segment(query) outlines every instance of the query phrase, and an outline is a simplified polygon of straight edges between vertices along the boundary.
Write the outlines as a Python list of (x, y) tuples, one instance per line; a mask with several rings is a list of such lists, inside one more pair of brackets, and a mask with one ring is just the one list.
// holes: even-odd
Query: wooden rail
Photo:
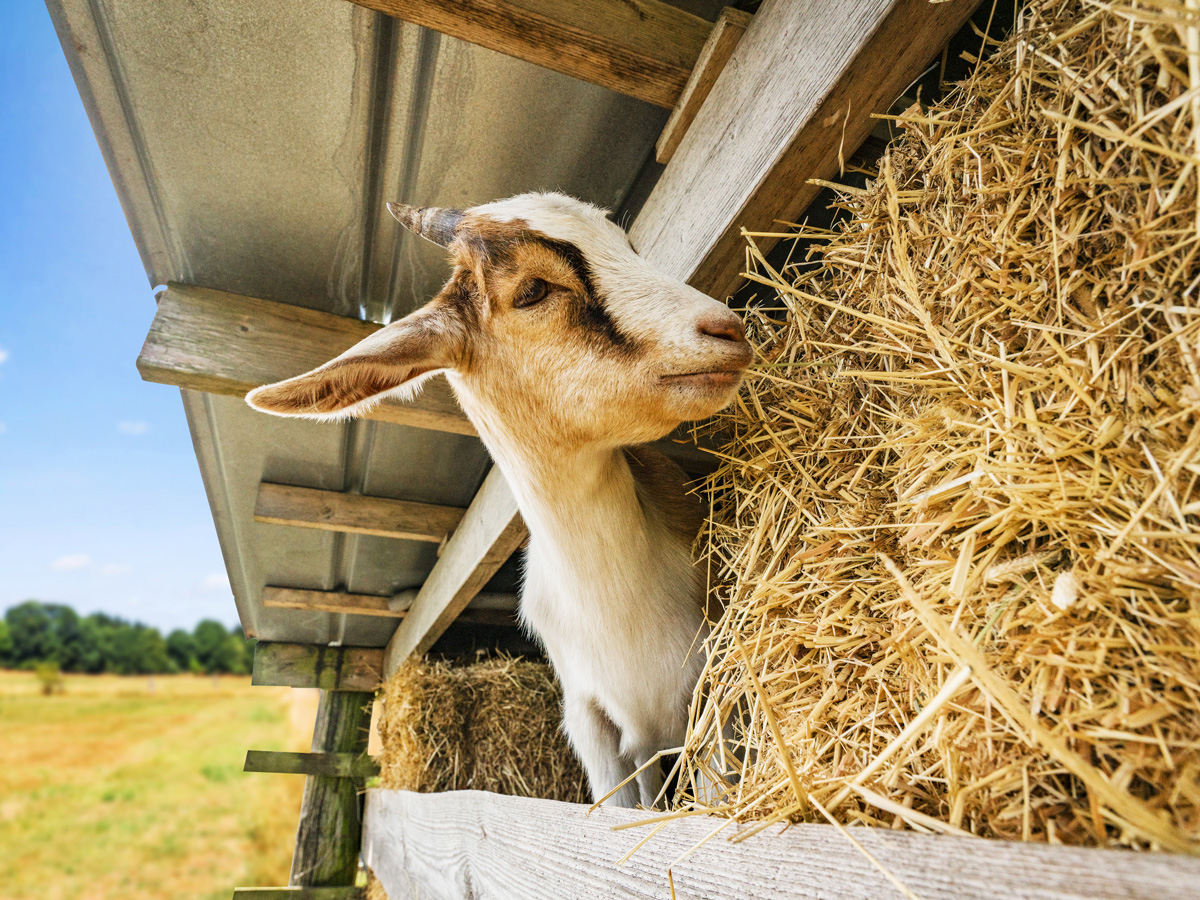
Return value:
[(258, 686), (282, 686), (302, 688), (320, 688), (324, 690), (361, 692), (374, 691), (382, 681), (383, 648), (339, 647), (259, 641), (255, 647), (251, 684)]
[[(780, 232), (779, 222), (797, 221), (820, 189), (808, 179), (835, 177), (841, 158), (848, 158), (869, 134), (874, 124), (870, 114), (885, 111), (964, 23), (979, 0), (842, 0), (820, 3), (766, 0), (756, 13), (629, 232), (636, 250), (659, 269), (719, 298), (727, 295), (737, 285), (744, 258), (743, 232)], [(774, 241), (764, 237), (759, 246), (769, 247)]]
[(249, 773), (297, 774), (356, 779), (364, 779), (379, 773), (379, 762), (365, 754), (314, 752), (293, 752), (248, 750), (242, 771)]
[(465, 510), (461, 508), (264, 482), (259, 485), (253, 520), (264, 523), (302, 527), (341, 532), (440, 543), (459, 523)]
[(708, 21), (657, 0), (457, 0), (351, 0), (357, 4), (553, 70), (667, 108), (674, 106), (713, 26)]
[(430, 648), (492, 576), (525, 539), (528, 533), (509, 486), (499, 468), (494, 466), (486, 477), (470, 506), (414, 600), (408, 613), (388, 644), (384, 661), (385, 678), (411, 655), (422, 655)]
[(904, 896), (935, 900), (1195, 900), (1200, 882), (1200, 859), (1157, 853), (1099, 850), (919, 834), (861, 827), (841, 831), (828, 825), (775, 826), (743, 841), (730, 842), (740, 827), (710, 817), (673, 820), (652, 836), (648, 825), (633, 827), (655, 817), (643, 811), (602, 808), (588, 815), (587, 806), (469, 791), (434, 794), (373, 790), (367, 793), (363, 856), (391, 898), (419, 897), (423, 900), (458, 900), (467, 896), (531, 900), (660, 900), (673, 896), (695, 900), (818, 898), (825, 900), (901, 900)]
[[(291, 377), (327, 362), (378, 329), (380, 325), (328, 313), (186, 284), (170, 283), (159, 299), (158, 309), (136, 364), (143, 379), (204, 392), (242, 397), (253, 388)], [(476, 433), (441, 376), (430, 379), (418, 395), (408, 402), (385, 401), (366, 414), (369, 419), (464, 434)]]

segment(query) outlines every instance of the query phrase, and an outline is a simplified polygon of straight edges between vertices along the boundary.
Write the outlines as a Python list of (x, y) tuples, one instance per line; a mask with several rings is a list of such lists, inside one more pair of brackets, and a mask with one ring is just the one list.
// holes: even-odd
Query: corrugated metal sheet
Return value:
[[(384, 200), (464, 207), (527, 190), (557, 189), (618, 209), (648, 158), (667, 113), (588, 84), (367, 11), (342, 0), (189, 0), (47, 0), (152, 284), (181, 281), (383, 322), (406, 314), (436, 293), (448, 271), (442, 252), (400, 229), (385, 212)], [(391, 635), (395, 620), (263, 608), (259, 598), (265, 584), (382, 594), (420, 584), (436, 559), (435, 545), (253, 523), (256, 486), (263, 480), (466, 506), (490, 464), (476, 438), (368, 422), (323, 425), (261, 416), (234, 399), (184, 392), (184, 405), (243, 625), (260, 639), (380, 645)], [(721, 2), (677, 4), (713, 17)], [(511, 589), (515, 575), (509, 565), (494, 587)]]

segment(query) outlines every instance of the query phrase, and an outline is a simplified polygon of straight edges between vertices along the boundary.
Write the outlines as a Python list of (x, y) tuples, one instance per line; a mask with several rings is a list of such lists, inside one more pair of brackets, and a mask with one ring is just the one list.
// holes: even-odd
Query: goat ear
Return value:
[(247, 403), (257, 410), (284, 416), (301, 416), (322, 420), (340, 419), (363, 414), (390, 392), (414, 394), (426, 377), (451, 366), (462, 356), (462, 336), (446, 311), (425, 308), (377, 331), (329, 362), (302, 375), (252, 390), (246, 397)]

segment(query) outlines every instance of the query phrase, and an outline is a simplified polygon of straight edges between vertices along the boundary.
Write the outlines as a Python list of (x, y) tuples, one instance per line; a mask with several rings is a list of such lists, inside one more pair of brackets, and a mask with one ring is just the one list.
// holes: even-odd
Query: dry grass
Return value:
[(587, 780), (561, 732), (561, 693), (548, 665), (500, 656), (466, 666), (452, 666), (443, 662), (424, 661), (405, 665), (382, 686), (383, 711), (380, 726), (383, 747), (380, 782), (382, 787), (429, 792), (470, 789), (583, 803), (588, 799)]
[(711, 640), (685, 756), (686, 781), (701, 802), (713, 802), (712, 779), (725, 786), (721, 802), (743, 820), (821, 820), (820, 806), (841, 822), (1039, 841), (1200, 851), (1200, 326), (1197, 175), (1200, 145), (1200, 12), (1175, 0), (1147, 3), (1031, 2), (1013, 36), (941, 104), (900, 117), (903, 133), (866, 189), (842, 194), (849, 221), (820, 238), (816, 268), (773, 271), (751, 246), (751, 276), (778, 297), (751, 317), (761, 359), (738, 403), (718, 425), (731, 430), (705, 540), (730, 603)]
[(176, 676), (136, 677), (66, 675), (64, 694), (43, 698), (32, 672), (0, 672), (0, 895), (6, 900), (101, 900), (158, 900), (169, 897), (228, 898), (235, 885), (286, 885), (303, 783), (303, 778), (241, 773), (246, 748), (307, 749), (315, 709), (289, 723), (298, 692), (249, 686), (249, 678)]

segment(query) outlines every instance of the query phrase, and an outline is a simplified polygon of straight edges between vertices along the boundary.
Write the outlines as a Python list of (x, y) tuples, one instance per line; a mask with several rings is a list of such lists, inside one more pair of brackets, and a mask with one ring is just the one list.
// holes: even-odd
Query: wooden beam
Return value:
[(365, 900), (365, 888), (351, 886), (329, 887), (242, 887), (234, 889), (233, 900)]
[[(240, 396), (261, 385), (293, 377), (327, 362), (379, 328), (376, 324), (304, 308), (173, 282), (160, 298), (155, 318), (136, 364), (144, 380), (211, 393)], [(415, 398), (407, 402), (388, 400), (373, 409), (366, 418), (463, 434), (475, 433), (443, 377), (432, 378)]]
[[(362, 594), (331, 591), (322, 591), (272, 586), (268, 586), (263, 589), (262, 600), (265, 607), (286, 608), (317, 612), (375, 616), (403, 619), (410, 614), (410, 606), (397, 604), (392, 596)], [(465, 608), (454, 621), (469, 624), (508, 626), (517, 626), (517, 622), (514, 611), (503, 609), (473, 609)], [(414, 598), (411, 607), (417, 604)]]
[[(735, 897), (747, 900), (902, 898), (901, 891), (876, 866), (876, 862), (915, 896), (928, 900), (1008, 900), (1015, 897), (1042, 900), (1183, 900), (1195, 897), (1200, 878), (1200, 859), (1165, 854), (1079, 848), (919, 834), (863, 827), (849, 829), (854, 841), (830, 825), (777, 825), (738, 843), (728, 840), (745, 828), (730, 821), (724, 833), (713, 835), (721, 820), (700, 816), (671, 821), (651, 837), (647, 828), (613, 829), (654, 818), (650, 812), (602, 807), (588, 815), (588, 806), (470, 791), (435, 794), (374, 790), (368, 791), (363, 856), (389, 896), (447, 900), (473, 896), (521, 898), (525, 900), (660, 900), (671, 895), (696, 900)], [(649, 840), (625, 862), (618, 862), (647, 836)]]
[(363, 754), (341, 753), (313, 753), (248, 750), (244, 765), (243, 772), (315, 775), (341, 778), (364, 779), (379, 774), (379, 762)]
[[(185, 284), (171, 283), (160, 298), (157, 312), (136, 364), (144, 380), (211, 393), (241, 397), (256, 386), (289, 378), (325, 363), (380, 327), (371, 323), (309, 309)], [(431, 379), (413, 401), (385, 401), (365, 416), (370, 419), (445, 432), (475, 435), (475, 429), (459, 406), (446, 379), (439, 376)], [(650, 445), (669, 456), (691, 474), (704, 475), (715, 469), (715, 458), (698, 447), (681, 431)]]
[[(310, 774), (306, 779), (301, 805), (298, 829), (289, 882), (292, 886), (353, 886), (356, 880), (360, 853), (362, 817), (359, 806), (359, 786), (353, 779)], [(362, 756), (366, 755), (373, 692), (321, 691), (311, 748), (314, 753)]]
[(656, 144), (656, 159), (661, 165), (668, 163), (729, 59), (752, 18), (752, 14), (727, 6), (713, 27), (678, 101)]
[(439, 543), (457, 526), (465, 510), (461, 508), (263, 482), (259, 486), (254, 513), (255, 522), (311, 528), (324, 530)]
[[(777, 221), (797, 221), (820, 189), (808, 179), (835, 177), (841, 157), (848, 158), (872, 129), (871, 113), (884, 112), (965, 21), (979, 0), (955, 0), (934, 4), (924, 0), (844, 0), (834, 3), (803, 3), (792, 0), (764, 0), (631, 229), (631, 241), (640, 254), (659, 269), (719, 298), (735, 289), (745, 256), (741, 229), (761, 232), (780, 231)], [(764, 237), (758, 241), (764, 249), (774, 242)]]
[(356, 4), (553, 70), (667, 108), (674, 106), (713, 26), (708, 21), (656, 0), (454, 0), (351, 0)]
[(387, 645), (384, 663), (385, 678), (411, 656), (424, 654), (455, 619), (492, 576), (525, 539), (527, 531), (510, 488), (499, 468), (493, 465), (458, 527), (445, 546), (437, 562), (419, 591), (407, 615)]
[(374, 691), (382, 680), (383, 648), (342, 647), (257, 641), (254, 654), (252, 684), (258, 686), (281, 686), (355, 692)]

